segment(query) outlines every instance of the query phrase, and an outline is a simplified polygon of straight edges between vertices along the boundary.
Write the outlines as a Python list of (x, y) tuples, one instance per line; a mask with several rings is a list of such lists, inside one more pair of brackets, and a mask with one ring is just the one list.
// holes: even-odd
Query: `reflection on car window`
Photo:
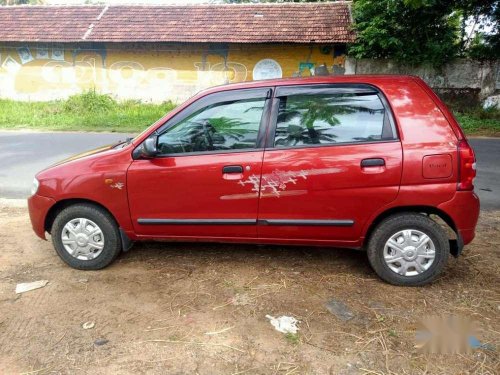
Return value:
[(275, 137), (275, 147), (285, 147), (305, 145), (334, 144), (339, 143), (374, 141), (388, 139), (394, 139), (386, 111), (379, 97), (374, 93), (340, 93), (338, 94), (303, 95), (296, 95), (280, 98), (280, 104)]
[(158, 145), (159, 151), (163, 154), (171, 154), (193, 152), (248, 149), (255, 148), (265, 101), (265, 98), (259, 98), (217, 103), (206, 107), (196, 112), (169, 129), (159, 137)]

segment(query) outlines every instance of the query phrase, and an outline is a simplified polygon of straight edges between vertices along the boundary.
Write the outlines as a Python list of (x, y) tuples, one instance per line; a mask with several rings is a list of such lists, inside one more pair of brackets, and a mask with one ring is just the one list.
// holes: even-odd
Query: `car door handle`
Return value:
[(374, 167), (385, 166), (385, 160), (381, 158), (371, 158), (367, 159), (363, 159), (361, 162), (361, 167), (363, 168), (370, 167)]
[(229, 165), (223, 167), (222, 172), (224, 174), (238, 173), (239, 174), (243, 173), (243, 167), (239, 165)]

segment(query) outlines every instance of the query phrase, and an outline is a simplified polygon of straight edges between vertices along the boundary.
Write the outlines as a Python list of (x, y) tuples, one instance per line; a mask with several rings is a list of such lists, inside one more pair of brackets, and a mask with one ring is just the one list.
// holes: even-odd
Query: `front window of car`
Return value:
[(264, 97), (220, 102), (211, 104), (193, 113), (169, 128), (158, 137), (158, 151), (162, 154), (173, 154), (214, 151), (242, 150), (256, 148), (259, 129), (266, 99)]

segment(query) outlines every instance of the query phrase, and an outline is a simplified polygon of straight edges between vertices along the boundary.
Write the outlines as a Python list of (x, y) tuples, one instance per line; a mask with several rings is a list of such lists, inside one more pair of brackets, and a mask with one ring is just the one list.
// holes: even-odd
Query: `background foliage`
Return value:
[(499, 58), (499, 6), (497, 0), (451, 0), (447, 1), (433, 0), (354, 0), (353, 13), (358, 38), (356, 43), (352, 45), (349, 51), (352, 56), (359, 58), (367, 57), (374, 58), (393, 58), (399, 61), (415, 64), (429, 63), (437, 67), (457, 56), (471, 56), (481, 59)]

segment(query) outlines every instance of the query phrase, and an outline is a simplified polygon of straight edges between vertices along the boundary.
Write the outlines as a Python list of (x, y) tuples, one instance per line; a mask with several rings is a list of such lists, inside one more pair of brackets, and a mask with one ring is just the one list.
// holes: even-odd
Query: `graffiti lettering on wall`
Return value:
[[(256, 79), (280, 78), (285, 76), (284, 69), (277, 60), (248, 51), (238, 50), (229, 53), (229, 50), (219, 51), (205, 50), (200, 54), (194, 50), (184, 50), (146, 51), (139, 53), (139, 51), (116, 50), (111, 53), (105, 46), (91, 49), (79, 48), (66, 49), (61, 45), (39, 44), (35, 46), (0, 47), (0, 96), (20, 100), (48, 100), (64, 98), (88, 89), (95, 89), (99, 92), (111, 94), (119, 99), (139, 99), (147, 101), (183, 100), (202, 89), (216, 85)], [(303, 63), (298, 52), (294, 52), (296, 57), (295, 63), (285, 52), (276, 50), (275, 54), (285, 56), (290, 63), (288, 67), (288, 76), (295, 75), (290, 66), (299, 65), (299, 72), (310, 71), (313, 75), (315, 63), (309, 62)]]
[(42, 76), (46, 83), (71, 87), (77, 92), (84, 88), (98, 87), (101, 92), (119, 93), (120, 98), (136, 98), (138, 92), (147, 92), (152, 101), (161, 100), (171, 97), (175, 93), (186, 93), (177, 97), (190, 96), (195, 92), (207, 87), (220, 84), (244, 81), (247, 79), (247, 69), (245, 65), (235, 62), (219, 63), (212, 65), (205, 63), (206, 70), (201, 70), (202, 62), (193, 63), (193, 73), (180, 79), (176, 70), (165, 66), (157, 66), (146, 69), (143, 64), (136, 61), (118, 61), (113, 63), (107, 68), (103, 67), (99, 57), (88, 55), (82, 55), (72, 63), (65, 61), (49, 61), (42, 67)]
[[(42, 95), (44, 100), (62, 98), (92, 88), (104, 93), (111, 93), (122, 99), (137, 98), (139, 91), (142, 99), (160, 101), (168, 98), (183, 99), (204, 88), (220, 84), (245, 81), (250, 78), (246, 64), (227, 60), (227, 56), (219, 56), (224, 61), (217, 63), (202, 61), (193, 61), (191, 67), (180, 71), (164, 65), (147, 67), (141, 62), (129, 60), (106, 61), (106, 53), (101, 51), (73, 50), (72, 61), (65, 60), (65, 50), (60, 47), (49, 48), (44, 45), (37, 47), (35, 53), (27, 46), (17, 47), (13, 52), (12, 48), (4, 59), (0, 54), (0, 96), (18, 99), (37, 99)], [(257, 63), (253, 73), (259, 78), (281, 77), (281, 68), (275, 60), (266, 59)], [(274, 70), (263, 67), (265, 64), (274, 66)]]

